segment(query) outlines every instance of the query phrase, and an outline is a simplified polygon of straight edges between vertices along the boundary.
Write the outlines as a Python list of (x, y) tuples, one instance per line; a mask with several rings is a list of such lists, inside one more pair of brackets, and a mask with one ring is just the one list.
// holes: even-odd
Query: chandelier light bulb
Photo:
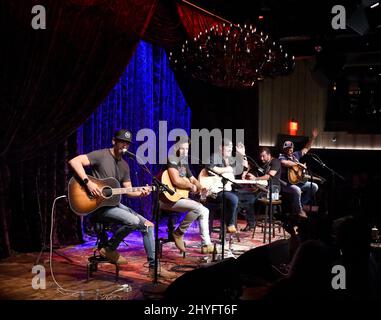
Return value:
[[(295, 68), (294, 56), (285, 53), (282, 46), (274, 39), (269, 35), (250, 24), (239, 25), (219, 24), (198, 32), (195, 36), (194, 40), (178, 46), (177, 50), (172, 50), (169, 55), (169, 60), (173, 68), (192, 78), (221, 87), (244, 88), (252, 88), (260, 81), (268, 77), (273, 77), (288, 74)], [(232, 37), (228, 36), (232, 33)]]

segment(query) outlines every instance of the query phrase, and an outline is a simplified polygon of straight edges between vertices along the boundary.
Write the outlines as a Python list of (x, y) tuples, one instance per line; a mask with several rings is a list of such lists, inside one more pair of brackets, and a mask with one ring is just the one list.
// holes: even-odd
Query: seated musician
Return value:
[[(201, 254), (213, 253), (214, 246), (212, 244), (209, 231), (209, 209), (204, 206), (200, 203), (191, 199), (181, 199), (174, 203), (161, 199), (159, 208), (177, 212), (187, 212), (177, 229), (173, 233), (174, 240), (176, 246), (180, 251), (185, 252), (186, 250), (183, 239), (183, 237), (188, 228), (195, 220), (199, 219), (199, 224), (201, 240)], [(193, 175), (189, 167), (188, 160), (189, 143), (188, 139), (181, 137), (175, 146), (176, 156), (169, 156), (167, 167), (168, 173), (172, 183), (177, 188), (182, 189), (186, 189), (194, 193), (198, 193), (205, 192), (197, 179)], [(182, 178), (187, 177), (189, 182)]]
[[(276, 188), (280, 189), (281, 168), (281, 164), (279, 160), (273, 157), (269, 148), (265, 147), (261, 147), (259, 151), (259, 158), (262, 165), (259, 172), (260, 176), (256, 176), (249, 172), (245, 175), (245, 179), (254, 180), (270, 180), (271, 177), (272, 191)], [(251, 230), (254, 226), (255, 221), (254, 210), (254, 203), (258, 198), (267, 196), (265, 192), (259, 192), (255, 194), (254, 193), (252, 198), (251, 203), (252, 210), (249, 210), (246, 218), (248, 224), (244, 230)]]
[(318, 185), (315, 183), (308, 181), (304, 183), (290, 184), (288, 178), (288, 168), (292, 167), (296, 165), (303, 169), (307, 169), (305, 165), (299, 162), (300, 158), (306, 154), (310, 149), (314, 141), (318, 135), (318, 129), (313, 129), (311, 138), (302, 150), (298, 151), (294, 151), (294, 146), (293, 142), (289, 141), (285, 141), (283, 145), (283, 150), (279, 157), (282, 167), (282, 173), (281, 177), (286, 183), (286, 185), (282, 185), (281, 189), (283, 194), (290, 197), (291, 201), (291, 206), (292, 214), (296, 214), (303, 218), (307, 218), (306, 213), (303, 209), (303, 205), (309, 204), (309, 202), (313, 200), (315, 194), (318, 190)]
[[(219, 152), (212, 154), (211, 163), (205, 167), (221, 174), (226, 174), (224, 173), (232, 174), (235, 176), (243, 174), (243, 169), (249, 167), (245, 155), (245, 147), (242, 143), (238, 143), (237, 148), (236, 146), (237, 159), (232, 158), (233, 144), (230, 140), (225, 138), (219, 148)], [(228, 233), (237, 233), (237, 228), (236, 230), (239, 198), (234, 191), (225, 191), (225, 219)], [(221, 190), (217, 195), (216, 200), (222, 202), (223, 193)]]
[[(132, 133), (128, 130), (122, 129), (114, 133), (112, 140), (112, 147), (94, 151), (87, 154), (79, 155), (68, 162), (77, 175), (81, 179), (91, 195), (95, 197), (101, 197), (101, 190), (99, 186), (89, 179), (85, 171), (84, 167), (91, 166), (93, 176), (99, 179), (112, 177), (116, 179), (126, 188), (131, 188), (130, 170), (127, 162), (122, 158), (123, 150), (128, 148), (132, 141)], [(120, 203), (118, 206), (110, 207), (102, 207), (91, 213), (93, 220), (101, 222), (114, 222), (119, 224), (120, 226), (100, 251), (100, 255), (115, 263), (122, 264), (128, 263), (126, 259), (118, 253), (117, 249), (125, 237), (130, 233), (134, 231), (140, 231), (143, 237), (144, 248), (146, 252), (149, 265), (149, 276), (153, 277), (155, 264), (153, 223), (142, 216), (130, 208)], [(148, 196), (151, 192), (142, 187), (142, 191), (136, 191), (128, 192), (126, 196), (135, 198)], [(160, 276), (169, 277), (171, 274), (162, 267), (160, 271)]]

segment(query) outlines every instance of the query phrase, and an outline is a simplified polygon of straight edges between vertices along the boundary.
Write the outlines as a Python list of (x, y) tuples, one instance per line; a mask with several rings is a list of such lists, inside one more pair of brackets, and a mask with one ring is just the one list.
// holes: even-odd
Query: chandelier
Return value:
[(251, 25), (244, 25), (222, 24), (211, 27), (204, 32), (200, 32), (193, 40), (188, 40), (180, 47), (170, 53), (169, 58), (172, 68), (194, 79), (210, 83), (216, 86), (235, 88), (249, 88), (255, 86), (258, 82), (268, 77), (272, 77), (290, 74), (293, 70), (295, 66), (294, 57), (285, 52), (281, 45), (270, 39), (269, 35), (260, 32)]

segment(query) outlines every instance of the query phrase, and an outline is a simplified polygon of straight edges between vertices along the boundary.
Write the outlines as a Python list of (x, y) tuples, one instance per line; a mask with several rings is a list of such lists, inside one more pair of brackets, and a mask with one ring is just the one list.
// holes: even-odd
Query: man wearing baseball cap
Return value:
[[(112, 141), (112, 147), (94, 151), (87, 154), (80, 155), (70, 160), (69, 163), (77, 175), (83, 182), (92, 196), (97, 197), (101, 196), (101, 191), (97, 184), (88, 179), (84, 167), (91, 166), (92, 174), (95, 178), (102, 179), (112, 177), (116, 179), (125, 188), (132, 188), (129, 165), (122, 157), (129, 147), (132, 142), (132, 133), (128, 130), (122, 129), (115, 132)], [(133, 231), (140, 231), (143, 237), (143, 241), (149, 265), (149, 276), (154, 277), (154, 248), (153, 223), (143, 217), (130, 208), (120, 203), (120, 204), (114, 207), (102, 207), (91, 213), (91, 217), (93, 221), (102, 222), (117, 222), (120, 226), (113, 235), (104, 245), (99, 251), (100, 255), (114, 263), (123, 264), (127, 263), (126, 259), (118, 253), (117, 249), (119, 245), (127, 235)], [(127, 196), (135, 198), (149, 196), (150, 190), (142, 188), (138, 191), (126, 192)], [(160, 276), (167, 277), (171, 277), (170, 273), (161, 267)]]
[(301, 208), (313, 200), (314, 196), (318, 189), (318, 185), (316, 183), (312, 183), (312, 187), (310, 181), (304, 182), (306, 183), (290, 184), (288, 181), (288, 168), (292, 167), (296, 165), (306, 169), (306, 166), (299, 161), (301, 157), (305, 155), (310, 149), (314, 141), (318, 135), (318, 129), (313, 129), (311, 138), (301, 151), (294, 151), (294, 145), (292, 141), (285, 141), (283, 144), (282, 152), (279, 157), (281, 164), (284, 169), (281, 174), (281, 179), (287, 183), (287, 185), (281, 185), (282, 192), (286, 195), (291, 199), (292, 213), (300, 216), (298, 217), (307, 218), (305, 211)]

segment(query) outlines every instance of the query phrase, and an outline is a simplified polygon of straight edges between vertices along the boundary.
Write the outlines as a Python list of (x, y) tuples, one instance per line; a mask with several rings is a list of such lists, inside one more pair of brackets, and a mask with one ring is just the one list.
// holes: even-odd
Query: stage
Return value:
[[(134, 232), (125, 239), (126, 244), (122, 243), (119, 249), (120, 253), (127, 258), (128, 263), (120, 267), (119, 282), (115, 283), (115, 265), (107, 264), (100, 265), (98, 270), (87, 282), (87, 259), (92, 255), (96, 238), (85, 236), (85, 244), (63, 247), (56, 251), (72, 260), (72, 263), (61, 256), (53, 253), (53, 270), (56, 281), (65, 289), (74, 291), (68, 292), (58, 289), (52, 278), (49, 268), (49, 252), (45, 252), (40, 259), (40, 264), (46, 268), (46, 289), (33, 290), (31, 282), (34, 276), (32, 269), (40, 252), (22, 253), (15, 254), (0, 262), (0, 298), (7, 300), (73, 300), (80, 299), (89, 300), (102, 299), (125, 300), (143, 300), (150, 297), (145, 296), (141, 290), (142, 286), (152, 283), (152, 279), (148, 275), (148, 267), (140, 233)], [(179, 252), (173, 242), (164, 245), (161, 265), (174, 275), (174, 279), (168, 279), (159, 278), (159, 282), (167, 286), (184, 273), (199, 267), (211, 261), (212, 255), (200, 254), (198, 228), (197, 224), (192, 224), (184, 238), (188, 249), (185, 259)], [(237, 257), (249, 250), (263, 245), (263, 234), (259, 226), (252, 240), (252, 231), (246, 232), (240, 232), (240, 243), (234, 236), (230, 255), (228, 242), (225, 247), (225, 258), (233, 256)], [(127, 284), (133, 289), (129, 292), (120, 291), (111, 293), (115, 290), (119, 290), (122, 284)], [(159, 237), (166, 237), (166, 224), (160, 224)], [(283, 239), (283, 233), (276, 229), (276, 235), (271, 241)], [(212, 233), (212, 241), (218, 242), (218, 233)], [(238, 228), (243, 228), (247, 223), (240, 219)]]

